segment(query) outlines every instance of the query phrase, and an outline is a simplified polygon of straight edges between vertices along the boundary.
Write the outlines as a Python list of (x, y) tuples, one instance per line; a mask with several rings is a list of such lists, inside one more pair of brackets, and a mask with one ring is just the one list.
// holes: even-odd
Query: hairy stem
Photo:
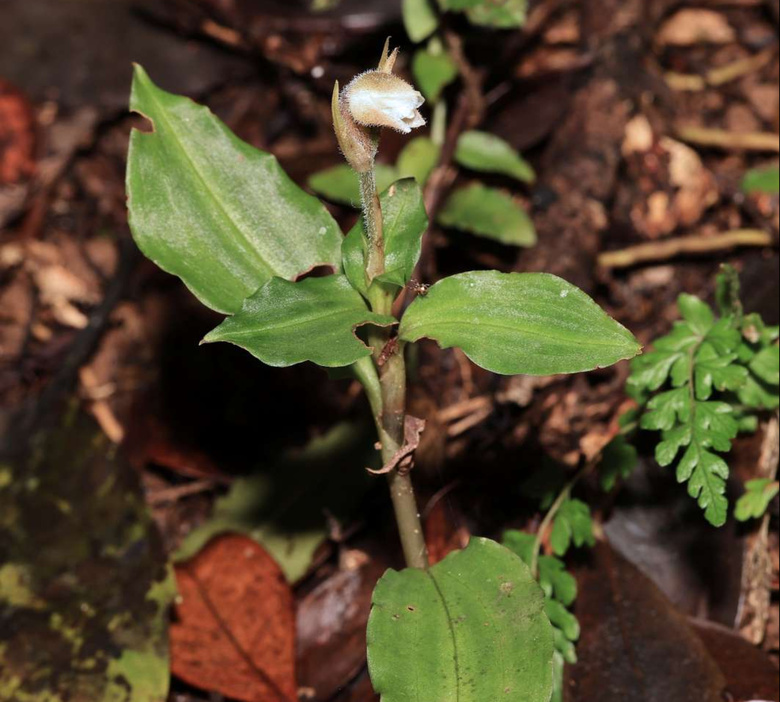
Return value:
[[(354, 366), (356, 374), (366, 389), (378, 429), (383, 462), (388, 463), (403, 445), (406, 407), (406, 371), (402, 345), (398, 346), (386, 360), (382, 359), (384, 349), (391, 338), (388, 328), (370, 327), (369, 342), (374, 350), (373, 360), (366, 358)], [(365, 225), (367, 236), (366, 278), (370, 288), (369, 297), (373, 311), (384, 314), (391, 314), (393, 295), (377, 282), (371, 285), (372, 281), (385, 271), (384, 245), (381, 207), (373, 169), (368, 173), (359, 175)], [(429, 564), (422, 526), (410, 476), (394, 470), (387, 477), (406, 563), (410, 567), (427, 569)]]
[(367, 282), (369, 286), (375, 278), (385, 272), (383, 227), (380, 201), (376, 186), (375, 172), (372, 167), (368, 172), (359, 174), (362, 205), (367, 237), (367, 252), (366, 272)]

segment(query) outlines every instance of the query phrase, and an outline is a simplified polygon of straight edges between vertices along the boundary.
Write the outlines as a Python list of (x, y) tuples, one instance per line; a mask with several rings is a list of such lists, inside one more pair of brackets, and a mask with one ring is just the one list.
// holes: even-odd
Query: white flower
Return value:
[(365, 73), (357, 77), (346, 87), (345, 96), (349, 111), (357, 123), (370, 127), (388, 127), (406, 134), (426, 123), (419, 110), (424, 102), (423, 96), (404, 80), (390, 73), (378, 70)]
[(391, 53), (387, 40), (377, 69), (358, 76), (340, 93), (338, 81), (334, 87), (332, 106), (334, 128), (341, 150), (349, 164), (357, 173), (366, 173), (373, 169), (379, 141), (379, 127), (389, 127), (407, 135), (411, 130), (425, 125), (425, 121), (418, 109), (424, 102), (423, 96), (410, 85), (392, 73), (399, 53), (397, 49)]

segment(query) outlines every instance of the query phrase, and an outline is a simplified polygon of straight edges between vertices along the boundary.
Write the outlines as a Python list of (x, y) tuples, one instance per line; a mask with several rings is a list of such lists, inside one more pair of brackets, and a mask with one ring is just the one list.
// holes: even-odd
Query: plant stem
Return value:
[[(374, 360), (367, 358), (355, 363), (355, 371), (365, 388), (372, 408), (381, 444), (382, 459), (386, 465), (405, 442), (406, 372), (402, 343), (377, 370), (382, 352), (390, 337), (390, 330), (373, 326), (369, 333), (369, 342), (374, 350)], [(370, 287), (369, 297), (373, 311), (390, 315), (394, 296), (377, 282), (371, 285), (372, 281), (385, 270), (383, 231), (381, 207), (373, 169), (369, 173), (359, 174), (365, 226), (367, 234), (366, 279)], [(388, 474), (388, 483), (406, 563), (409, 567), (427, 569), (429, 565), (423, 530), (410, 476), (394, 470)]]
[(530, 567), (533, 577), (538, 580), (538, 565), (540, 554), (542, 541), (546, 533), (550, 527), (561, 506), (569, 498), (572, 488), (578, 479), (576, 475), (572, 480), (567, 483), (548, 511), (539, 527), (533, 547)]
[(385, 272), (383, 227), (380, 201), (376, 186), (375, 171), (373, 167), (368, 171), (359, 175), (362, 205), (367, 236), (367, 255), (366, 270), (367, 282), (369, 286), (375, 278)]
[[(382, 368), (380, 378), (383, 400), (383, 412), (381, 418), (382, 458), (384, 462), (389, 462), (404, 442), (405, 407), (406, 397), (406, 371), (402, 348), (391, 356)], [(417, 504), (410, 475), (394, 470), (388, 476), (388, 482), (406, 562), (410, 568), (428, 569), (428, 554)]]

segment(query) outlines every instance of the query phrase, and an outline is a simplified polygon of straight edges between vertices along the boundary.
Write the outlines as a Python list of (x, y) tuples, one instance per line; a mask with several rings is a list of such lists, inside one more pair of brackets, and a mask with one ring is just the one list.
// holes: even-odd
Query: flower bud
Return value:
[(332, 105), (334, 126), (341, 150), (349, 163), (359, 173), (365, 173), (372, 169), (378, 147), (379, 127), (389, 127), (407, 135), (411, 130), (425, 125), (425, 121), (418, 109), (424, 102), (423, 96), (404, 80), (392, 74), (398, 54), (398, 48), (390, 54), (388, 41), (377, 69), (357, 76), (339, 95), (339, 84), (335, 86)]
[(412, 129), (424, 126), (426, 122), (418, 110), (425, 101), (422, 95), (402, 79), (392, 74), (377, 70), (364, 73), (353, 80), (345, 89), (345, 100), (354, 119), (361, 125), (375, 127), (389, 127), (405, 134), (410, 133)]

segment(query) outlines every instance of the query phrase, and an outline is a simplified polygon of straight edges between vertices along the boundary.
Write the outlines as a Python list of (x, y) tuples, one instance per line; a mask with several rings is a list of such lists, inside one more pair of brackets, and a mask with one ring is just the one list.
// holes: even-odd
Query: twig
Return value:
[[(768, 543), (771, 514), (767, 510), (754, 537), (750, 541), (744, 555), (740, 602), (736, 621), (742, 635), (757, 646), (765, 639), (771, 600), (772, 560), (769, 551)], [(780, 458), (780, 448), (778, 442), (780, 438), (780, 420), (777, 411), (767, 424), (764, 437), (758, 471), (758, 477), (776, 480)]]
[(444, 408), (438, 412), (438, 420), (443, 423), (461, 419), (466, 416), (482, 410), (486, 407), (492, 407), (493, 401), (489, 396), (483, 395), (459, 402)]
[(722, 251), (744, 246), (755, 247), (764, 247), (776, 245), (772, 234), (759, 230), (745, 229), (732, 231), (710, 237), (698, 236), (682, 237), (638, 245), (621, 250), (601, 253), (598, 258), (598, 264), (601, 268), (610, 269), (625, 268), (644, 263), (664, 261), (685, 254), (704, 254)]
[(466, 122), (466, 129), (472, 129), (482, 122), (486, 108), (485, 101), (482, 91), (482, 80), (479, 73), (470, 63), (463, 48), (463, 42), (459, 35), (450, 30), (444, 30), (444, 38), (452, 58), (457, 66), (464, 85), (464, 92), (468, 100), (469, 112)]
[(215, 482), (209, 479), (207, 480), (201, 480), (175, 487), (165, 488), (152, 492), (147, 495), (147, 502), (152, 506), (156, 506), (176, 502), (183, 498), (202, 493), (214, 488)]
[(720, 129), (696, 127), (678, 127), (677, 132), (680, 139), (695, 145), (731, 151), (750, 151), (780, 153), (780, 138), (777, 134), (765, 132), (732, 132)]
[(771, 47), (756, 55), (733, 62), (721, 67), (711, 69), (703, 75), (691, 74), (683, 74), (672, 72), (666, 74), (666, 81), (672, 89), (690, 91), (701, 91), (709, 87), (718, 87), (759, 70), (770, 63), (776, 52), (776, 47)]

